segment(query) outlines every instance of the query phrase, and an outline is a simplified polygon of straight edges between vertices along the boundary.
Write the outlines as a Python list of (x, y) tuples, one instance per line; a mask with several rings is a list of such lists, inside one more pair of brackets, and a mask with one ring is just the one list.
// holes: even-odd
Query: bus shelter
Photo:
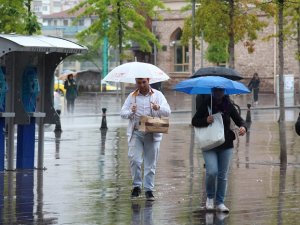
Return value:
[[(38, 154), (37, 169), (44, 169), (44, 124), (56, 124), (59, 119), (59, 115), (56, 112), (53, 105), (53, 94), (54, 72), (59, 63), (72, 54), (85, 54), (88, 50), (86, 47), (62, 38), (47, 36), (28, 36), (4, 34), (0, 34), (0, 129), (4, 131), (6, 123), (7, 139), (7, 149), (5, 149), (5, 133), (0, 131), (0, 171), (3, 171), (5, 167), (5, 152), (7, 161), (6, 170), (23, 169), (34, 169), (35, 153), (35, 125), (38, 124)], [(17, 127), (17, 148), (15, 152), (15, 129)], [(13, 164), (16, 157), (16, 165)]]

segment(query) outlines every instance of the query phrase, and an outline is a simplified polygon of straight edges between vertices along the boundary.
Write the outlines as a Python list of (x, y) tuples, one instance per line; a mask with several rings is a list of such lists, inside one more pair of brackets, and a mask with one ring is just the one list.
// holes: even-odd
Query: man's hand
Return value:
[(160, 106), (159, 105), (154, 103), (155, 102), (151, 102), (152, 106), (152, 109), (156, 111), (160, 109)]
[(207, 123), (210, 124), (214, 122), (214, 119), (212, 115), (211, 115), (207, 117)]
[(137, 106), (134, 102), (131, 107), (131, 111), (134, 113), (138, 112), (137, 111)]

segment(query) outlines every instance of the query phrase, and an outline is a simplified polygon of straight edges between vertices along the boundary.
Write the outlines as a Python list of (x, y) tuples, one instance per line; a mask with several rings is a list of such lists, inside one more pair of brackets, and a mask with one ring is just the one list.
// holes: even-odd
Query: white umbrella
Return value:
[(135, 80), (137, 78), (149, 78), (150, 80), (150, 84), (165, 81), (169, 79), (169, 76), (165, 73), (159, 68), (154, 65), (148, 63), (136, 62), (129, 62), (116, 67), (110, 72), (107, 75), (103, 80), (106, 81), (118, 82), (131, 83), (136, 83)]

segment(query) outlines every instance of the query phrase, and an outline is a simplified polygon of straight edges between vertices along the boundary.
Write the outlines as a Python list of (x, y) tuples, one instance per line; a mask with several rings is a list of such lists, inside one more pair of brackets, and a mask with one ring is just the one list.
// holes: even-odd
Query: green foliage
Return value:
[[(116, 48), (119, 47), (120, 35), (122, 42), (122, 48), (130, 47), (133, 42), (138, 43), (142, 51), (151, 52), (151, 43), (153, 43), (160, 47), (158, 40), (151, 31), (151, 28), (146, 26), (150, 19), (157, 17), (154, 9), (160, 8), (164, 8), (163, 3), (159, 0), (109, 0), (84, 0), (72, 10), (74, 12), (80, 9), (84, 9), (77, 19), (85, 17), (96, 16), (96, 18), (90, 27), (81, 32), (77, 36), (77, 38), (82, 41), (92, 35), (98, 34), (100, 39), (94, 39), (91, 45), (98, 45), (106, 35), (108, 37), (109, 43), (112, 47)], [(104, 26), (108, 22), (108, 29)]]
[[(212, 49), (215, 49), (216, 45), (220, 46), (221, 44), (228, 43), (230, 32), (230, 7), (227, 0), (196, 0), (197, 6), (195, 18), (195, 33), (196, 37), (200, 37), (202, 30), (204, 33), (204, 39), (209, 45), (213, 44)], [(257, 32), (261, 30), (268, 25), (266, 22), (259, 19), (258, 14), (262, 11), (274, 12), (274, 11), (269, 4), (261, 4), (261, 1), (255, 0), (236, 0), (234, 4), (233, 29), (235, 43), (244, 40), (248, 40), (252, 41), (257, 39)], [(186, 18), (184, 25), (182, 41), (186, 44), (192, 37), (191, 15), (190, 17)], [(222, 54), (219, 58), (223, 58)]]
[(37, 18), (31, 11), (30, 6), (31, 0), (15, 0), (11, 1), (5, 0), (0, 0), (0, 9), (1, 13), (0, 22), (0, 33), (10, 33), (25, 34), (29, 34), (40, 33), (41, 27), (37, 20)]
[[(299, 45), (300, 41), (300, 0), (292, 0), (284, 1), (274, 0), (268, 3), (273, 7), (275, 12), (277, 12), (280, 4), (284, 5), (283, 6), (283, 22), (282, 20), (283, 26), (282, 35), (283, 41), (297, 41)], [(296, 60), (300, 61), (300, 51), (299, 46), (298, 47), (295, 52), (295, 56)], [(279, 36), (279, 32), (276, 34), (268, 36), (268, 39), (276, 37), (277, 39)], [(278, 25), (278, 14), (271, 14), (272, 16), (274, 15), (275, 21)]]
[(0, 32), (3, 33), (23, 33), (24, 31), (25, 23), (24, 19), (23, 19), (26, 14), (26, 8), (24, 7), (23, 0), (13, 0), (15, 1), (0, 0), (0, 9), (1, 13), (0, 22)]
[(227, 61), (229, 56), (228, 53), (227, 48), (228, 44), (226, 41), (222, 41), (220, 42), (214, 42), (210, 43), (206, 52), (206, 54), (205, 56), (208, 61), (214, 63), (218, 65), (223, 62), (225, 62)]
[(298, 29), (297, 27), (300, 22), (300, 0), (293, 0), (293, 2), (289, 2), (288, 0), (284, 6), (284, 34), (287, 38), (288, 39), (292, 39), (296, 37), (297, 35)]
[(41, 33), (41, 27), (37, 20), (37, 18), (35, 14), (31, 13), (29, 13), (31, 14), (27, 16), (25, 22), (26, 26), (25, 24), (25, 32), (30, 35), (37, 33), (37, 34)]

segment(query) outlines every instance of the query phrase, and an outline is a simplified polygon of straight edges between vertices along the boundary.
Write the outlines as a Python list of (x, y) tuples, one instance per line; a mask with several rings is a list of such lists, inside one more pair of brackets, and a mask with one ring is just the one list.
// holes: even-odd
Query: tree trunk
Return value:
[[(119, 51), (119, 63), (120, 65), (123, 64), (123, 47), (122, 49), (123, 35), (122, 25), (121, 14), (121, 3), (119, 0), (117, 3), (117, 7), (118, 25), (118, 33), (119, 41), (118, 45)], [(121, 105), (123, 105), (125, 101), (125, 86), (123, 82), (121, 84)]]
[(228, 46), (229, 58), (229, 67), (233, 69), (235, 68), (235, 59), (234, 50), (235, 46), (234, 35), (235, 37), (234, 30), (234, 0), (229, 0), (229, 17), (230, 21), (229, 28), (229, 42)]
[(299, 18), (300, 14), (300, 7), (296, 9), (298, 14), (297, 29), (297, 55), (299, 75), (298, 82), (298, 103), (300, 103), (300, 16)]
[(283, 165), (287, 163), (286, 140), (286, 130), (285, 121), (285, 117), (284, 90), (284, 80), (283, 76), (284, 68), (284, 61), (283, 44), (284, 40), (283, 31), (283, 14), (284, 0), (278, 0), (278, 29), (279, 35), (278, 40), (279, 62), (279, 98), (280, 114), (279, 119), (280, 151), (280, 161)]
[(28, 35), (32, 35), (33, 33), (33, 31), (30, 22), (31, 24), (31, 15), (32, 17), (31, 12), (31, 1), (33, 0), (27, 0), (27, 5), (26, 3), (27, 9), (27, 17), (28, 17), (26, 21), (27, 25), (26, 23), (26, 31)]

